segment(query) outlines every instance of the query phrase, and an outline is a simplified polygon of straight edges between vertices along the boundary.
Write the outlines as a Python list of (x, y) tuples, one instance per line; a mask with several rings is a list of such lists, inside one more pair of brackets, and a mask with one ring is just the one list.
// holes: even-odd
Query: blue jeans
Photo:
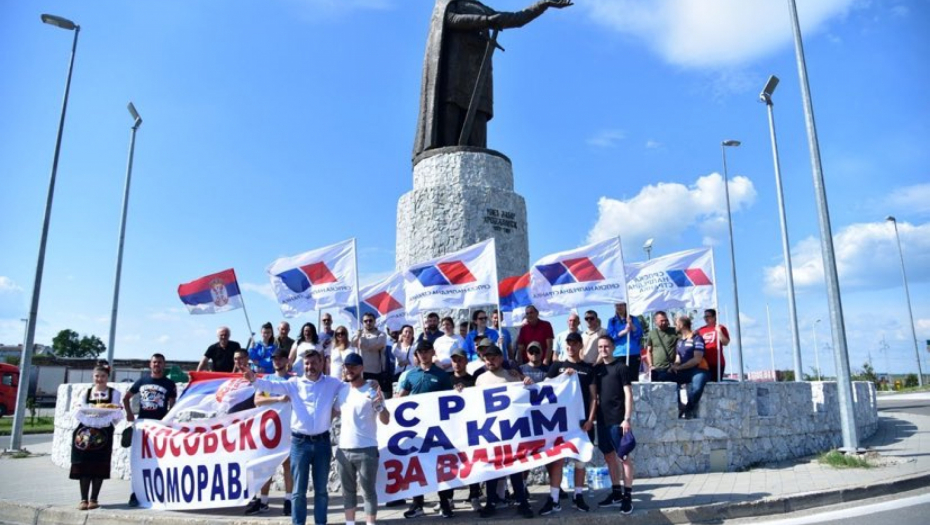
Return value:
[(327, 521), (328, 500), (329, 500), (327, 483), (329, 475), (332, 453), (330, 436), (328, 432), (318, 437), (312, 437), (299, 434), (292, 434), (290, 455), (291, 463), (291, 472), (294, 484), (294, 491), (292, 495), (292, 524), (297, 525), (305, 525), (307, 514), (307, 504), (308, 476), (312, 468), (314, 499), (314, 521), (316, 525), (325, 525)]
[(710, 378), (710, 373), (706, 370), (705, 370), (696, 367), (678, 371), (676, 375), (677, 379), (676, 381), (679, 385), (684, 384), (688, 384), (688, 402), (684, 410), (692, 413), (696, 411), (699, 402), (701, 398), (706, 384)]

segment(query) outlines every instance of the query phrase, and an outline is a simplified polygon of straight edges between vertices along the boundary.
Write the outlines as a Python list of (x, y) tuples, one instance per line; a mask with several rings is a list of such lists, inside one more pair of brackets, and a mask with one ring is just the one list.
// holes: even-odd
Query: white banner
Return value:
[(715, 304), (715, 284), (712, 280), (714, 274), (712, 249), (706, 248), (679, 252), (645, 262), (627, 265), (628, 308), (631, 314), (636, 315), (659, 310), (698, 308), (712, 308)]
[(132, 488), (142, 507), (163, 510), (186, 510), (245, 506), (289, 454), (291, 406), (281, 402), (271, 406), (252, 409), (220, 417), (187, 423), (165, 422), (154, 420), (137, 420), (134, 427), (131, 451)]
[(404, 273), (405, 283), (406, 305), (408, 315), (426, 311), (448, 308), (466, 308), (470, 306), (496, 304), (498, 300), (498, 288), (495, 245), (493, 238), (458, 251), (408, 268)]
[(298, 313), (333, 307), (354, 306), (356, 301), (357, 271), (356, 265), (355, 240), (351, 239), (346, 241), (293, 256), (278, 259), (266, 268), (270, 280), (283, 314), (287, 317), (295, 317)]
[(569, 309), (592, 304), (612, 304), (626, 301), (626, 280), (621, 245), (619, 236), (597, 243), (543, 257), (532, 265), (530, 272), (530, 299), (541, 313), (562, 313)]
[[(376, 327), (381, 330), (398, 330), (405, 324), (419, 325), (415, 317), (408, 319), (405, 307), (406, 297), (404, 289), (405, 283), (403, 272), (396, 272), (383, 280), (370, 285), (361, 287), (360, 292), (360, 306), (362, 314), (370, 314), (374, 316)], [(344, 313), (348, 316), (354, 326), (359, 326), (355, 305), (343, 309)]]
[(562, 375), (552, 380), (530, 386), (517, 383), (480, 388), (466, 388), (462, 392), (444, 391), (392, 399), (385, 402), (392, 415), (390, 425), (378, 425), (378, 440), (380, 452), (377, 486), (379, 501), (389, 501), (469, 485), (538, 467), (562, 458), (574, 458), (586, 462), (591, 460), (593, 446), (579, 423), (586, 418), (578, 377)]

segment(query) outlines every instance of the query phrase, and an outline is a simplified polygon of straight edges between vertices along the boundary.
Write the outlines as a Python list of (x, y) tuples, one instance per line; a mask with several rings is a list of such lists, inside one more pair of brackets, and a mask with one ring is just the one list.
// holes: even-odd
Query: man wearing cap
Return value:
[[(270, 381), (286, 381), (290, 379), (289, 350), (283, 347), (275, 348), (272, 358), (274, 373), (264, 377)], [(260, 489), (260, 495), (253, 499), (246, 508), (245, 515), (252, 515), (269, 511), (269, 492), (271, 484), (271, 479)], [(282, 515), (291, 516), (292, 502), (293, 479), (290, 468), (290, 458), (286, 458), (283, 464), (285, 490)], [(290, 401), (286, 394), (275, 396), (256, 390), (254, 397), (254, 406), (259, 407), (266, 406), (276, 403), (285, 403)]]
[(538, 342), (534, 341), (529, 344), (526, 350), (528, 362), (519, 367), (520, 372), (525, 376), (530, 378), (536, 383), (543, 381), (548, 373), (550, 367), (542, 363), (542, 350), (541, 346)]
[(567, 329), (556, 335), (554, 340), (553, 357), (553, 361), (566, 359), (567, 353), (566, 337), (571, 333), (575, 333), (581, 335), (580, 327), (581, 321), (579, 316), (576, 312), (572, 311), (567, 318)]
[[(547, 374), (547, 379), (553, 379), (562, 374), (576, 375), (579, 381), (586, 418), (580, 421), (581, 428), (588, 433), (590, 440), (594, 442), (594, 425), (597, 414), (596, 389), (593, 380), (593, 367), (580, 358), (583, 348), (582, 336), (576, 333), (569, 333), (566, 337), (566, 355), (565, 359), (552, 363)], [(550, 484), (550, 496), (538, 513), (543, 516), (561, 511), (561, 506), (559, 500), (564, 460), (559, 460), (547, 465)], [(589, 512), (590, 508), (585, 501), (583, 495), (585, 484), (585, 465), (579, 461), (575, 461), (574, 468), (574, 494), (572, 500), (572, 507), (583, 512)]]
[[(433, 362), (435, 354), (433, 344), (427, 340), (417, 343), (416, 355), (419, 362), (419, 367), (410, 371), (400, 385), (400, 397), (433, 392), (452, 390), (453, 386), (449, 374), (437, 366)], [(453, 516), (451, 500), (454, 492), (450, 489), (439, 491), (441, 515), (445, 518), (449, 518)], [(425, 515), (423, 508), (424, 504), (424, 497), (420, 495), (413, 498), (413, 502), (409, 509), (404, 512), (404, 517), (408, 519)]]
[(539, 319), (539, 310), (534, 305), (530, 305), (525, 308), (526, 322), (521, 328), (517, 340), (517, 359), (519, 363), (523, 363), (527, 362), (528, 358), (526, 354), (526, 350), (531, 342), (535, 341), (539, 343), (543, 353), (543, 363), (547, 365), (551, 363), (552, 359), (552, 348), (554, 335), (551, 324), (547, 321)]
[(378, 501), (375, 484), (377, 477), (379, 457), (377, 438), (377, 421), (387, 425), (391, 418), (383, 403), (383, 397), (377, 383), (363, 380), (363, 358), (358, 354), (353, 353), (346, 355), (344, 363), (345, 376), (348, 387), (339, 391), (336, 405), (341, 415), (340, 422), (340, 434), (336, 457), (343, 493), (346, 525), (354, 525), (357, 503), (358, 484), (360, 484), (364, 497), (364, 508), (367, 525), (375, 525)]
[(593, 378), (597, 394), (597, 426), (598, 446), (604, 455), (609, 471), (612, 483), (612, 492), (599, 503), (599, 507), (612, 507), (619, 506), (622, 514), (629, 514), (632, 510), (631, 496), (633, 477), (633, 461), (629, 454), (632, 449), (629, 443), (632, 439), (631, 419), (633, 412), (633, 398), (629, 372), (624, 359), (615, 358), (614, 338), (609, 335), (598, 338), (598, 350), (601, 363), (594, 367)]
[[(460, 392), (465, 388), (475, 387), (476, 378), (467, 372), (468, 359), (466, 353), (462, 348), (456, 348), (451, 352), (452, 368), (451, 380), (456, 391)], [(481, 483), (474, 483), (469, 485), (469, 494), (468, 499), (474, 511), (480, 511)]]
[(489, 339), (491, 343), (496, 343), (499, 337), (499, 333), (488, 326), (488, 314), (483, 310), (475, 310), (472, 315), (472, 319), (475, 325), (475, 329), (469, 332), (465, 338), (464, 348), (468, 354), (470, 361), (478, 360), (477, 351), (477, 342), (484, 338)]
[(331, 376), (323, 374), (324, 358), (319, 349), (314, 346), (305, 351), (303, 355), (304, 373), (303, 377), (293, 377), (286, 381), (275, 381), (265, 377), (256, 379), (251, 371), (246, 372), (246, 377), (255, 384), (257, 389), (275, 395), (287, 395), (292, 406), (291, 427), (291, 472), (296, 486), (292, 496), (292, 524), (305, 525), (307, 512), (307, 501), (308, 477), (312, 471), (314, 496), (314, 524), (319, 525), (327, 524), (328, 493), (327, 486), (332, 456), (330, 432), (334, 407), (341, 389), (348, 386)]
[[(484, 355), (487, 371), (476, 378), (476, 386), (481, 387), (504, 384), (521, 381), (520, 376), (513, 371), (507, 370), (503, 367), (504, 362), (501, 349), (494, 344), (486, 348)], [(526, 490), (522, 472), (517, 472), (509, 476), (514, 496), (518, 502), (517, 513), (526, 518), (531, 518), (534, 514), (528, 503)], [(496, 508), (500, 502), (497, 490), (499, 479), (494, 479), (486, 481), (487, 497), (486, 505), (480, 512), (480, 517), (489, 518), (496, 514)], [(523, 379), (523, 384), (534, 384), (531, 378), (527, 377)]]
[(615, 304), (615, 315), (609, 319), (607, 331), (614, 341), (614, 358), (621, 359), (627, 364), (631, 382), (637, 381), (641, 362), (641, 341), (643, 334), (642, 324), (638, 318), (629, 314), (625, 301)]

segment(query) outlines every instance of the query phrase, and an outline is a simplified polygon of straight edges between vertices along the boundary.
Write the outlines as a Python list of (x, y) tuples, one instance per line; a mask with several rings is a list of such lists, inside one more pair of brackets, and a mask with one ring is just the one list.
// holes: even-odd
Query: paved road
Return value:
[(804, 511), (777, 518), (755, 518), (727, 521), (728, 525), (809, 525), (825, 523), (841, 523), (845, 525), (870, 525), (883, 524), (906, 525), (925, 525), (930, 515), (930, 488), (876, 499)]
[[(22, 445), (28, 448), (31, 445), (46, 443), (51, 443), (54, 434), (31, 434), (29, 435), (23, 435)], [(9, 448), (11, 436), (2, 436), (0, 439), (0, 451)]]
[(901, 412), (927, 416), (930, 415), (930, 392), (878, 396), (879, 411), (882, 413), (895, 412)]

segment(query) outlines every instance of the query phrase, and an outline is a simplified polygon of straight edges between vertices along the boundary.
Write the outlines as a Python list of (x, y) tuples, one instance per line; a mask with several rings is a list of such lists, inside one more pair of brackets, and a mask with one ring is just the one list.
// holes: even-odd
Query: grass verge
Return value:
[(872, 468), (872, 465), (864, 458), (857, 455), (848, 455), (836, 450), (832, 450), (822, 454), (818, 457), (818, 461), (822, 464), (830, 466), (834, 468), (842, 469), (849, 468)]
[[(36, 417), (33, 424), (33, 418), (26, 416), (24, 423), (23, 434), (31, 434), (50, 433), (54, 432), (54, 418), (50, 416), (46, 417)], [(9, 436), (11, 433), (13, 417), (4, 417), (0, 419), (0, 436)]]

